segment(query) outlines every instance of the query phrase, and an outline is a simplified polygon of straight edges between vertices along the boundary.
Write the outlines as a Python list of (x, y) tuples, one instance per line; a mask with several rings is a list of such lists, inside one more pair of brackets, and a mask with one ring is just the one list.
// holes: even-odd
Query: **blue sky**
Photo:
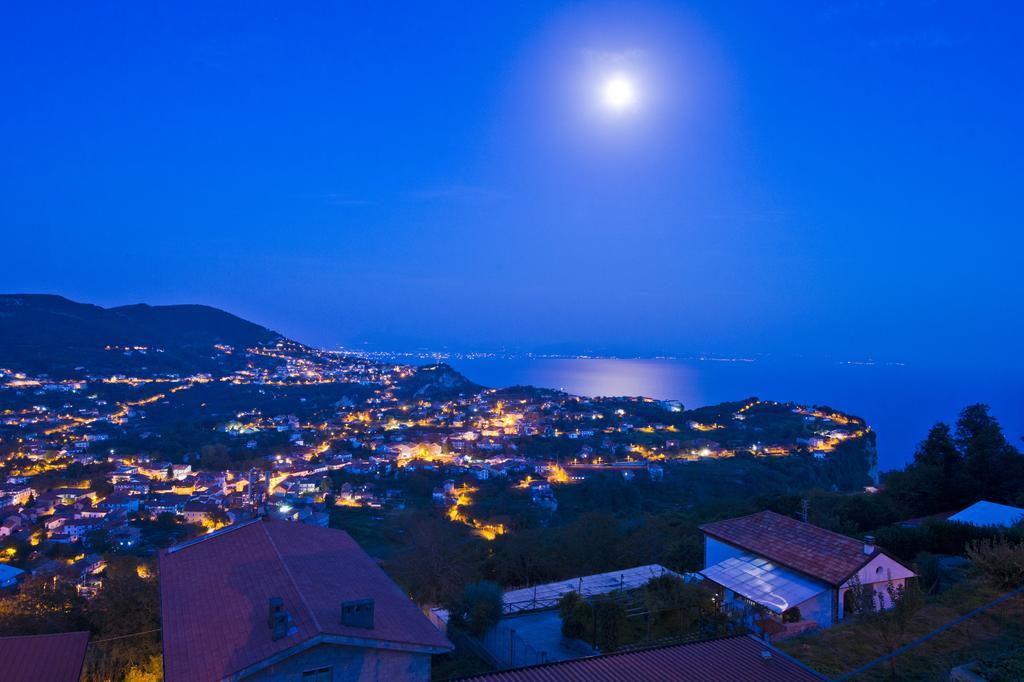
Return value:
[[(0, 216), (6, 249), (0, 291), (48, 291), (99, 304), (200, 302), (220, 306), (312, 344), (380, 347), (590, 349), (613, 352), (813, 355), (936, 363), (971, 361), (1020, 364), (1021, 304), (1022, 91), (1021, 18), (1015, 3), (907, 2), (467, 3), (6, 3), (0, 20)], [(628, 112), (610, 112), (599, 104), (599, 84), (612, 71), (625, 71), (637, 85), (638, 105)]]

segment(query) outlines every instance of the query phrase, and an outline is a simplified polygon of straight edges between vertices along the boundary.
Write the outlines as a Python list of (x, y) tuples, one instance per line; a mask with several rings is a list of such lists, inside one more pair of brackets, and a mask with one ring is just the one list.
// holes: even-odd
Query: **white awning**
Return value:
[(707, 579), (735, 592), (740, 595), (779, 614), (816, 596), (830, 589), (827, 585), (777, 565), (764, 558), (749, 553), (736, 557), (730, 558), (700, 571)]
[[(557, 607), (560, 598), (569, 592), (576, 592), (585, 597), (607, 594), (617, 590), (627, 591), (641, 588), (652, 579), (667, 575), (675, 576), (688, 582), (702, 579), (700, 575), (691, 573), (683, 574), (677, 573), (657, 564), (652, 564), (622, 570), (585, 576), (508, 591), (503, 594), (503, 609), (505, 614)], [(434, 618), (447, 623), (448, 613), (444, 609), (437, 608), (431, 610)]]
[(687, 576), (676, 573), (657, 564), (653, 564), (633, 568), (586, 576), (504, 592), (503, 600), (506, 605), (514, 605), (538, 600), (540, 601), (557, 600), (566, 593), (574, 591), (586, 596), (606, 594), (618, 590), (631, 590), (641, 587), (654, 578), (666, 575), (671, 575), (686, 580)]

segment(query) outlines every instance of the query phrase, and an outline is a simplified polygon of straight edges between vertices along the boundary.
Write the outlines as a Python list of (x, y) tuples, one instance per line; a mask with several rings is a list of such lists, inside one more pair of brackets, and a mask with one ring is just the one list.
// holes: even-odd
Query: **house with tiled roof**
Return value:
[(139, 508), (140, 502), (139, 496), (130, 495), (122, 492), (114, 492), (109, 495), (101, 502), (96, 506), (111, 511), (137, 512)]
[(164, 493), (151, 496), (146, 500), (145, 505), (147, 510), (151, 516), (155, 518), (161, 513), (182, 514), (185, 505), (190, 499), (189, 495), (184, 495), (172, 493)]
[(18, 515), (10, 515), (3, 519), (3, 521), (0, 525), (0, 538), (1, 538), (13, 535), (21, 529), (24, 523), (22, 518)]
[(79, 682), (89, 639), (89, 632), (71, 632), (56, 634), (25, 636), (0, 637), (0, 678), (6, 682)]
[(26, 505), (33, 495), (33, 490), (30, 486), (23, 484), (0, 484), (0, 507), (10, 506), (19, 507)]
[(663, 682), (811, 682), (827, 679), (795, 659), (751, 635), (731, 637), (595, 656), (516, 669), (504, 670), (464, 679), (475, 682), (619, 682), (623, 680), (657, 680)]
[(431, 655), (448, 651), (452, 645), (346, 532), (311, 525), (259, 518), (212, 533), (160, 552), (161, 615), (165, 682), (220, 680), (429, 680)]
[(874, 544), (871, 535), (861, 541), (770, 511), (764, 511), (750, 515), (701, 525), (705, 545), (704, 578), (721, 587), (725, 608), (748, 612), (751, 622), (762, 620), (762, 629), (776, 634), (782, 621), (799, 623), (801, 628), (811, 626), (830, 627), (850, 613), (853, 597), (852, 588), (859, 584), (874, 591), (876, 606), (888, 607), (887, 585), (902, 587), (915, 573)]
[(189, 500), (183, 507), (183, 515), (187, 523), (198, 524), (202, 524), (213, 521), (219, 509), (218, 505), (208, 502), (200, 500)]

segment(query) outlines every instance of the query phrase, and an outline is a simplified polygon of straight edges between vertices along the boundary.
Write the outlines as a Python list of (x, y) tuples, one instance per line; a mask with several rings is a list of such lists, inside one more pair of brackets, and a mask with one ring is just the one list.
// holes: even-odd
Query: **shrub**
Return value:
[(1008, 651), (980, 661), (977, 667), (977, 672), (990, 682), (1015, 682), (1024, 679), (1024, 645)]
[(979, 527), (968, 524), (945, 521), (929, 521), (917, 527), (890, 526), (878, 529), (875, 533), (878, 544), (905, 561), (913, 560), (921, 552), (950, 555), (963, 556), (968, 544), (973, 541), (1006, 537), (1016, 541), (1024, 541), (1024, 532), (1016, 528), (1008, 529), (993, 527)]
[(581, 595), (573, 590), (564, 594), (560, 599), (558, 604), (559, 608), (560, 617), (564, 620), (570, 617), (578, 606), (583, 602)]
[(997, 587), (1007, 589), (1024, 586), (1024, 542), (1013, 542), (1004, 537), (994, 539), (984, 539), (969, 543), (967, 547), (967, 555), (976, 570)]
[(850, 586), (844, 597), (845, 605), (847, 614), (862, 618), (872, 615), (875, 611), (875, 593), (872, 585), (865, 585), (860, 581), (858, 576), (854, 575), (850, 581)]
[(595, 627), (594, 638), (595, 645), (603, 651), (613, 651), (619, 646), (623, 638), (627, 622), (627, 611), (619, 595), (614, 592), (606, 595), (600, 595), (593, 600), (594, 622)]
[(559, 611), (562, 621), (561, 633), (566, 637), (574, 639), (586, 639), (592, 619), (591, 609), (582, 596), (574, 591), (564, 594), (559, 603)]
[(461, 610), (466, 627), (474, 634), (479, 636), (498, 623), (502, 615), (502, 590), (495, 582), (481, 581), (468, 585), (464, 590), (461, 601)]
[(939, 560), (939, 556), (928, 552), (920, 552), (915, 559), (914, 564), (917, 575), (918, 584), (925, 594), (932, 594), (937, 593), (941, 577), (941, 570)]
[(688, 583), (679, 577), (672, 575), (664, 575), (651, 579), (643, 588), (644, 602), (649, 614), (649, 622), (652, 635), (659, 636), (677, 635), (692, 630), (704, 616), (717, 610), (711, 598), (712, 594), (708, 587), (700, 583)]

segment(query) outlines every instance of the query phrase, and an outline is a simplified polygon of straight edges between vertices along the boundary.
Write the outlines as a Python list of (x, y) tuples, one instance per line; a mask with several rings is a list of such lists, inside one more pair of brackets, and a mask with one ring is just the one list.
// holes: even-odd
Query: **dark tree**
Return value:
[(101, 680), (116, 679), (130, 668), (145, 669), (150, 668), (152, 659), (160, 654), (159, 633), (160, 615), (158, 582), (151, 566), (134, 557), (110, 556), (104, 573), (102, 590), (87, 604), (87, 614), (95, 640), (106, 640), (90, 647), (85, 674), (87, 680)]
[(961, 454), (953, 439), (949, 425), (943, 422), (938, 422), (930, 430), (926, 439), (922, 441), (914, 455), (914, 461), (918, 463), (941, 468), (945, 475), (950, 476), (958, 474), (963, 461)]
[(1007, 501), (1014, 499), (1024, 481), (1024, 457), (1007, 441), (997, 420), (989, 414), (989, 406), (982, 404), (966, 407), (961, 413), (957, 423), (956, 441), (964, 460), (966, 479), (975, 485), (974, 497)]
[(458, 617), (457, 622), (464, 624), (466, 628), (476, 636), (481, 636), (501, 619), (503, 606), (502, 601), (503, 594), (501, 588), (495, 583), (488, 581), (480, 581), (466, 586), (455, 610), (449, 613), (457, 613)]

